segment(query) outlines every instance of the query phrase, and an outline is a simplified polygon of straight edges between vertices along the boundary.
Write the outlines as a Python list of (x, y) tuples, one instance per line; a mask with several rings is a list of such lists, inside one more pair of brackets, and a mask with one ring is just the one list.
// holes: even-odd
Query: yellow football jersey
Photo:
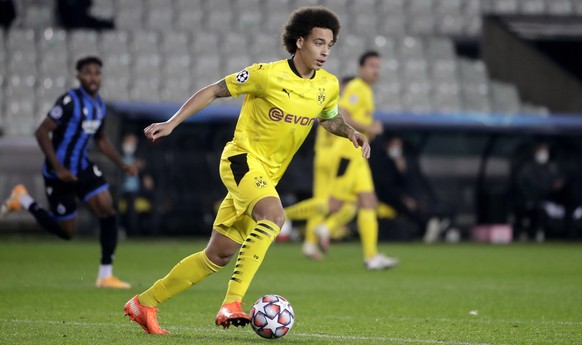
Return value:
[(304, 141), (317, 118), (326, 119), (333, 118), (338, 114), (339, 82), (334, 75), (322, 69), (317, 71), (311, 79), (305, 79), (300, 76), (291, 59), (267, 63), (257, 63), (237, 73), (229, 75), (224, 79), (232, 96), (237, 97), (242, 94), (246, 95), (235, 130), (233, 141), (229, 143), (255, 156), (263, 162), (271, 174), (271, 178), (275, 183), (279, 181), (294, 155)]
[(374, 99), (374, 95), (372, 87), (360, 78), (355, 78), (347, 84), (340, 100), (339, 107), (348, 111), (349, 111), (352, 118), (355, 122), (365, 125), (371, 125), (373, 122), (373, 115), (375, 110)]
[(316, 137), (314, 146), (314, 150), (317, 152), (323, 151), (332, 147), (336, 139), (341, 140), (346, 140), (343, 138), (341, 138), (327, 131), (323, 126), (319, 125), (316, 130)]
[[(355, 78), (346, 85), (339, 102), (340, 109), (345, 109), (349, 112), (353, 121), (365, 125), (369, 125), (373, 123), (373, 115), (375, 110), (374, 99), (374, 95), (372, 87), (360, 78)], [(355, 157), (359, 155), (361, 156), (361, 150), (354, 147), (350, 140), (336, 140), (334, 143), (334, 151), (341, 153), (341, 154)], [(361, 133), (363, 134), (367, 136), (367, 133)]]

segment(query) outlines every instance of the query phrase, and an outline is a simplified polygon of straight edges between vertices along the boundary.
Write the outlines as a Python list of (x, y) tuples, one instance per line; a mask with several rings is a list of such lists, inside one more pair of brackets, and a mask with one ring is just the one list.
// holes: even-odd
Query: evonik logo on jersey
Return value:
[(268, 116), (272, 121), (277, 122), (281, 121), (285, 122), (299, 125), (304, 126), (312, 126), (315, 120), (316, 119), (305, 116), (293, 114), (285, 114), (280, 108), (274, 107), (269, 110)]

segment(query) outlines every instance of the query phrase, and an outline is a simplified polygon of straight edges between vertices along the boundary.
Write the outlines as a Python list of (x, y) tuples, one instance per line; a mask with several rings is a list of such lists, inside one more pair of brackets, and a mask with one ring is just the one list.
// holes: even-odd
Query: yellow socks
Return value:
[(358, 216), (357, 223), (363, 250), (364, 261), (377, 255), (378, 227), (377, 215), (375, 209), (360, 209), (358, 212)]
[(315, 216), (322, 215), (326, 215), (328, 212), (328, 202), (327, 198), (310, 198), (285, 208), (285, 214), (287, 219), (294, 220), (306, 220)]
[(339, 210), (328, 217), (325, 223), (328, 229), (336, 229), (342, 226), (347, 224), (355, 216), (357, 209), (356, 205), (349, 202), (345, 202)]
[(324, 217), (320, 215), (316, 216), (308, 219), (306, 224), (305, 231), (305, 242), (308, 242), (316, 244), (318, 240), (317, 237), (315, 230), (317, 226), (323, 223), (324, 219)]
[(280, 230), (279, 226), (272, 222), (267, 220), (262, 220), (257, 222), (255, 227), (248, 236), (241, 247), (236, 263), (233, 274), (229, 282), (227, 292), (222, 305), (236, 301), (241, 301), (247, 290), (254, 276), (261, 264), (271, 243), (276, 237)]
[(139, 295), (139, 303), (145, 306), (153, 307), (160, 303), (165, 301), (179, 293), (196, 284), (217, 271), (222, 268), (211, 262), (203, 251), (201, 251), (185, 258), (181, 261), (163, 278), (159, 280), (151, 287), (146, 291)]

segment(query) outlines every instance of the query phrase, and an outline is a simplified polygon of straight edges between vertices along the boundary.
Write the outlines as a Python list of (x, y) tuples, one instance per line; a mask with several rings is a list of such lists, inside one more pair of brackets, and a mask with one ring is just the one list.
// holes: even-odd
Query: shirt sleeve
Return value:
[(362, 96), (359, 91), (359, 89), (355, 83), (351, 82), (346, 86), (344, 91), (339, 102), (339, 106), (343, 109), (347, 110), (348, 112), (352, 114), (356, 112), (362, 100)]
[(327, 120), (333, 118), (339, 114), (338, 108), (339, 92), (339, 83), (337, 82), (336, 81), (335, 86), (325, 107), (324, 107), (319, 115), (319, 118), (322, 119)]
[(268, 71), (267, 64), (257, 63), (250, 66), (237, 73), (231, 74), (225, 77), (225, 82), (232, 97), (237, 97), (242, 94), (248, 94), (258, 96), (264, 94), (268, 81)]
[(47, 116), (56, 122), (59, 126), (63, 123), (65, 123), (71, 118), (74, 111), (74, 102), (71, 96), (67, 93), (59, 98), (55, 103), (55, 105), (51, 108), (47, 114)]

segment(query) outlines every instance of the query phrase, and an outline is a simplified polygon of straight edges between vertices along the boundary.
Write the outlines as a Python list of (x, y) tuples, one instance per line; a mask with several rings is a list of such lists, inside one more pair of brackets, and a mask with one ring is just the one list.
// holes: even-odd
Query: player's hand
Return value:
[(173, 127), (167, 122), (164, 122), (160, 123), (155, 123), (151, 124), (144, 129), (144, 133), (147, 139), (151, 140), (152, 142), (159, 138), (166, 136), (168, 136), (173, 131)]
[(130, 164), (132, 165), (124, 164), (122, 168), (125, 173), (131, 176), (135, 176), (138, 174), (138, 170), (139, 170), (136, 164)]
[(362, 156), (366, 158), (369, 158), (370, 154), (370, 148), (369, 143), (366, 137), (360, 133), (354, 130), (354, 131), (350, 133), (348, 137), (352, 142), (356, 148), (361, 147), (362, 149)]
[(67, 182), (76, 182), (78, 179), (71, 171), (65, 168), (60, 169), (56, 170), (57, 178), (62, 181)]

